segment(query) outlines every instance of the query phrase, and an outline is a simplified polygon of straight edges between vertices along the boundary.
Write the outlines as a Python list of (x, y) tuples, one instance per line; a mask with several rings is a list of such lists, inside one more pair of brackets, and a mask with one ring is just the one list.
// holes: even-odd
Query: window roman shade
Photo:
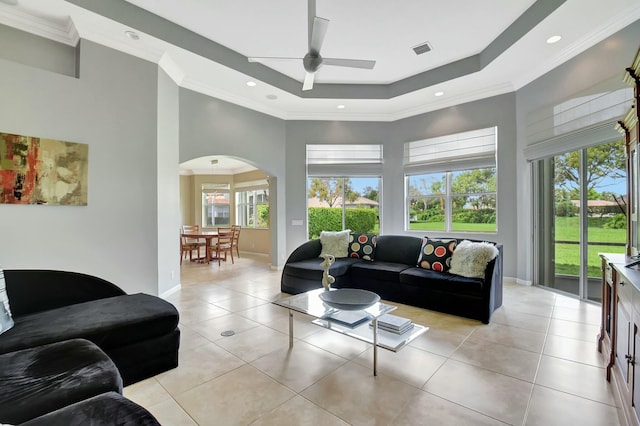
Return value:
[(525, 158), (530, 161), (546, 158), (588, 147), (611, 142), (621, 139), (621, 135), (616, 131), (615, 126), (617, 122), (631, 107), (633, 96), (633, 90), (629, 88), (615, 90), (573, 98), (552, 107), (546, 107), (528, 114), (527, 121), (527, 139), (528, 145), (523, 151)]
[(347, 174), (351, 176), (377, 175), (382, 173), (383, 152), (383, 148), (381, 144), (307, 144), (307, 170), (308, 176), (334, 176)]
[(405, 142), (405, 153), (404, 158), (405, 170), (428, 168), (430, 172), (439, 172), (468, 169), (496, 167), (497, 133), (497, 127), (492, 127), (472, 131), (415, 141)]

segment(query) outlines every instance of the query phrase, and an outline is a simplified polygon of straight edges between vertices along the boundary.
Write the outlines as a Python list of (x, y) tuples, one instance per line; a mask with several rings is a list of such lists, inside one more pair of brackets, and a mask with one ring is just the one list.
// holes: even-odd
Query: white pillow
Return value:
[(6, 289), (6, 283), (4, 277), (4, 272), (0, 266), (0, 334), (1, 334), (13, 327), (14, 323), (11, 314), (8, 297)]
[(462, 276), (469, 277), (483, 278), (487, 264), (499, 254), (498, 250), (493, 244), (486, 242), (473, 242), (466, 240), (462, 240), (456, 247), (453, 253), (451, 261), (450, 273)]
[(320, 235), (320, 239), (322, 246), (321, 256), (327, 254), (334, 256), (336, 258), (343, 258), (348, 256), (348, 250), (350, 230), (345, 230), (343, 231), (322, 231)]

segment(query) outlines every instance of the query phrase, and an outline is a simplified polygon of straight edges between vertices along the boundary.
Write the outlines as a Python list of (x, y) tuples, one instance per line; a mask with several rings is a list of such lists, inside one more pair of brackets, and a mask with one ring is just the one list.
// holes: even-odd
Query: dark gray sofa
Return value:
[[(383, 299), (479, 320), (488, 324), (492, 314), (502, 303), (503, 270), (502, 265), (502, 245), (494, 243), (500, 254), (487, 265), (484, 278), (469, 278), (449, 273), (424, 269), (416, 266), (423, 239), (417, 237), (401, 235), (379, 235), (377, 241), (373, 261), (369, 261), (347, 257), (336, 259), (330, 270), (330, 274), (335, 277), (334, 288), (358, 288), (373, 291)], [(297, 294), (321, 287), (322, 271), (320, 254), (322, 249), (320, 239), (314, 239), (306, 242), (292, 252), (284, 266), (281, 281), (281, 291), (290, 294)], [(480, 240), (466, 239), (475, 243)]]
[(117, 367), (126, 386), (177, 366), (180, 335), (178, 325), (179, 315), (175, 307), (161, 298), (145, 294), (127, 294), (117, 286), (100, 278), (75, 272), (44, 270), (4, 270), (8, 297), (15, 326), (0, 336), (0, 354), (76, 338), (83, 338), (92, 342), (105, 352)]

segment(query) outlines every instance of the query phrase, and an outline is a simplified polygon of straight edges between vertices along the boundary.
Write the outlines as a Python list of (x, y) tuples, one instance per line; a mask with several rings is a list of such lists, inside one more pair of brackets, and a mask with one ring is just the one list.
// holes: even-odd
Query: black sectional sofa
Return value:
[[(502, 265), (502, 244), (493, 243), (498, 250), (498, 256), (488, 263), (483, 278), (473, 278), (421, 268), (417, 265), (423, 239), (417, 237), (401, 235), (379, 235), (371, 261), (353, 257), (336, 258), (335, 263), (331, 266), (330, 273), (336, 279), (332, 287), (341, 288), (358, 288), (373, 291), (383, 299), (479, 320), (488, 324), (492, 314), (502, 303), (503, 270)], [(320, 254), (322, 250), (321, 239), (314, 239), (306, 242), (292, 252), (284, 266), (281, 281), (281, 291), (290, 294), (297, 294), (321, 287), (322, 271)], [(480, 242), (479, 240), (465, 239), (474, 242)]]
[(100, 418), (87, 424), (109, 424), (121, 415), (131, 419), (137, 418), (136, 424), (157, 424), (154, 418), (141, 407), (121, 396), (123, 387), (178, 366), (179, 335), (179, 313), (173, 305), (158, 297), (145, 294), (127, 294), (114, 284), (96, 277), (75, 272), (44, 270), (4, 270), (6, 289), (14, 325), (0, 336), (0, 423), (16, 423), (31, 420), (41, 415), (49, 414), (41, 424), (57, 419), (95, 415)]

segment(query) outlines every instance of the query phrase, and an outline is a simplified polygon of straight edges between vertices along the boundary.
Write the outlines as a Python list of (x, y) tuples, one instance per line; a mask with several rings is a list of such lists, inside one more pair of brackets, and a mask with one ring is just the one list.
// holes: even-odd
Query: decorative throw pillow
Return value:
[(499, 252), (494, 244), (486, 242), (473, 242), (466, 240), (462, 240), (456, 247), (451, 260), (451, 264), (450, 273), (467, 277), (483, 278), (487, 264), (497, 256)]
[(349, 237), (348, 255), (349, 257), (358, 258), (371, 261), (374, 257), (374, 253), (377, 240), (377, 234), (363, 234), (351, 233)]
[(4, 272), (0, 266), (0, 335), (14, 326), (14, 322), (12, 318), (10, 309), (9, 304), (8, 295), (6, 289), (6, 283), (4, 277)]
[(438, 240), (425, 237), (423, 239), (417, 266), (421, 267), (425, 269), (429, 269), (441, 272), (449, 270), (452, 256), (457, 244), (457, 240), (455, 239)]
[(320, 239), (322, 247), (321, 256), (328, 253), (336, 258), (344, 258), (348, 256), (348, 250), (350, 230), (343, 231), (321, 231)]

